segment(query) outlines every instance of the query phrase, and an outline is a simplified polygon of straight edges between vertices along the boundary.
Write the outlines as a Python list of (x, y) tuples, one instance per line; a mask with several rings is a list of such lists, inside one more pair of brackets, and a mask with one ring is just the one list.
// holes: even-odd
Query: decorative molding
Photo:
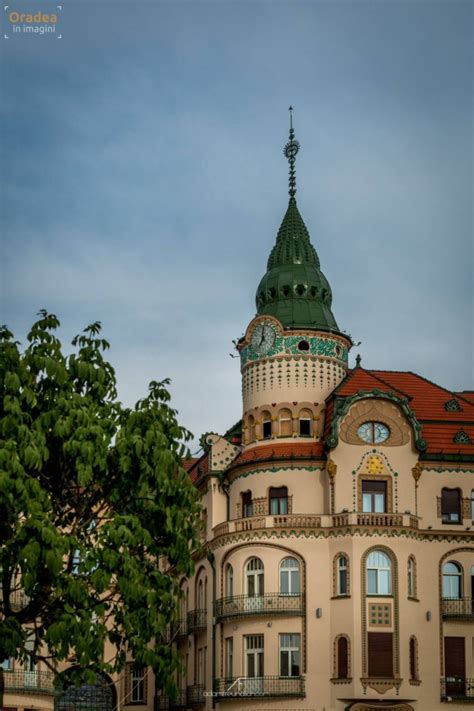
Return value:
[[(370, 688), (381, 694), (385, 694), (390, 688), (395, 688), (398, 693), (402, 683), (404, 679), (396, 678), (361, 678), (360, 680), (365, 692), (369, 688)], [(370, 705), (368, 708), (370, 709)]]
[(340, 423), (355, 403), (362, 400), (374, 399), (385, 400), (393, 403), (399, 406), (411, 425), (414, 436), (414, 443), (419, 452), (424, 452), (427, 447), (427, 443), (422, 437), (422, 426), (418, 421), (414, 413), (409, 406), (407, 400), (394, 394), (381, 391), (377, 389), (369, 391), (360, 391), (354, 395), (349, 397), (336, 396), (334, 406), (333, 416), (330, 425), (330, 433), (326, 440), (326, 444), (330, 449), (334, 449), (338, 445), (339, 437)]
[[(238, 474), (229, 476), (228, 480), (230, 484), (240, 478), (245, 478), (254, 474), (275, 473), (283, 471), (287, 472), (290, 470), (312, 472), (321, 471), (325, 470), (323, 466), (294, 466), (294, 459), (288, 461), (288, 465), (283, 467), (259, 468), (255, 469), (253, 468), (248, 471), (243, 471)], [(252, 467), (252, 462), (248, 464)]]

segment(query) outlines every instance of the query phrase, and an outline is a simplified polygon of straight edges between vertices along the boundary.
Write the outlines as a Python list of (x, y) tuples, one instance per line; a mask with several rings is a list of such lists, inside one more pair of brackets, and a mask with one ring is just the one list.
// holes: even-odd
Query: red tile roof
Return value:
[[(202, 456), (198, 458), (193, 458), (193, 461), (190, 467), (186, 467), (191, 480), (194, 484), (203, 475), (208, 473), (209, 469), (209, 452), (204, 452)], [(186, 464), (183, 462), (184, 466)]]
[[(326, 412), (325, 433), (329, 431), (330, 420), (332, 416), (334, 397), (348, 397), (362, 391), (370, 391), (376, 389), (386, 393), (391, 393), (407, 399), (409, 406), (422, 426), (422, 437), (428, 443), (427, 452), (431, 454), (466, 454), (474, 456), (474, 393), (467, 391), (460, 393), (450, 391), (412, 372), (369, 370), (359, 367), (350, 371), (344, 380), (329, 399)], [(454, 442), (454, 438), (462, 430), (469, 436), (471, 443)], [(453, 399), (457, 399), (461, 409), (457, 411), (446, 410), (445, 404)]]
[(263, 444), (244, 451), (235, 459), (231, 466), (241, 465), (258, 461), (282, 459), (309, 459), (316, 458), (320, 459), (323, 453), (323, 443), (319, 442), (303, 443), (299, 442), (291, 443)]

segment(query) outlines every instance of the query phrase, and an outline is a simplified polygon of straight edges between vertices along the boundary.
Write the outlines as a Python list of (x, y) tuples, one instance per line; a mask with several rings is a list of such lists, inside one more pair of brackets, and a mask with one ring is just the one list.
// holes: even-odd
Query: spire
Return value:
[(293, 107), (289, 106), (290, 120), (289, 140), (284, 147), (283, 152), (289, 163), (289, 191), (290, 199), (294, 198), (296, 191), (295, 160), (300, 147), (300, 143), (294, 138), (295, 133), (293, 127), (292, 117)]
[(296, 197), (295, 159), (300, 147), (299, 141), (295, 140), (292, 117), (292, 107), (290, 107), (290, 121), (289, 140), (282, 151), (289, 162), (289, 204), (278, 232), (276, 242), (270, 254), (267, 265), (267, 270), (258, 287), (256, 297), (257, 313), (272, 315), (279, 319), (283, 326), (290, 329), (307, 328), (339, 333), (339, 329), (332, 313), (332, 295), (330, 285), (321, 270), (318, 256), (311, 242), (309, 233), (297, 206)]

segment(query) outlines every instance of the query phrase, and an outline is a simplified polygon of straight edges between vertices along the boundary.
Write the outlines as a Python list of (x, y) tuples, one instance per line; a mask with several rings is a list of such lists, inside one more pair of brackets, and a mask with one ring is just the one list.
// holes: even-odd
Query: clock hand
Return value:
[(265, 331), (262, 331), (262, 336), (260, 342), (259, 346), (260, 345), (262, 345), (265, 339)]

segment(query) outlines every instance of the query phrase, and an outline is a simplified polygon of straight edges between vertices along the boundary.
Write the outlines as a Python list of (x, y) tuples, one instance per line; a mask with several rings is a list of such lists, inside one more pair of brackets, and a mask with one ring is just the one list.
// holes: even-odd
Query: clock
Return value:
[(276, 334), (274, 328), (269, 323), (260, 323), (255, 328), (252, 335), (251, 340), (252, 349), (259, 355), (264, 355), (269, 352), (275, 342)]

